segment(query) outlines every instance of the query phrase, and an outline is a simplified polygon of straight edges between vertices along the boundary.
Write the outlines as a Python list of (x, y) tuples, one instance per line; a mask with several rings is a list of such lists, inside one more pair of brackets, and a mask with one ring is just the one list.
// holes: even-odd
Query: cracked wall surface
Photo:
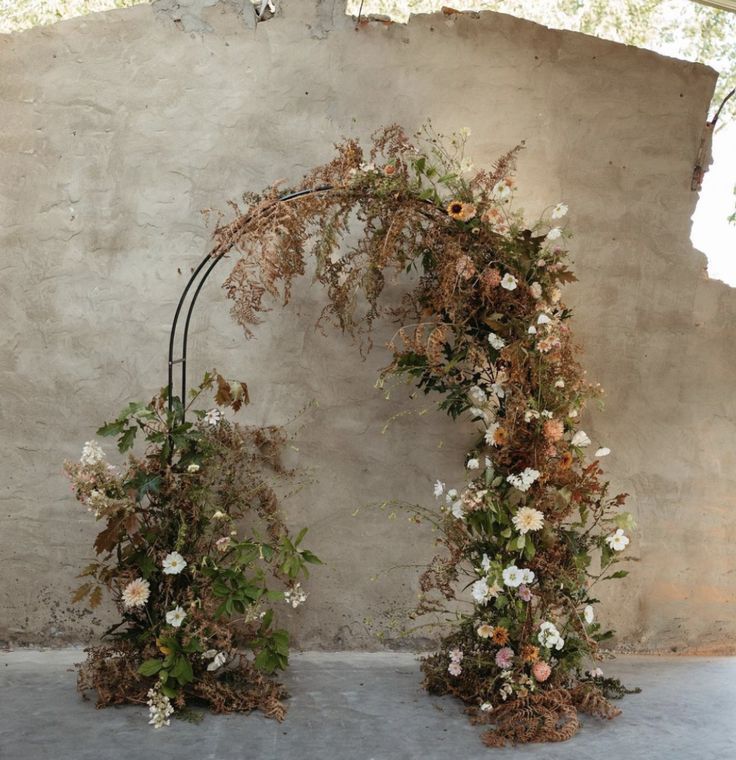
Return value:
[[(227, 209), (226, 200), (284, 177), (293, 179), (330, 156), (333, 141), (397, 120), (412, 130), (430, 116), (439, 130), (471, 127), (470, 155), (478, 165), (526, 139), (518, 169), (523, 199), (531, 214), (560, 199), (568, 203), (579, 282), (568, 292), (589, 375), (607, 389), (607, 411), (589, 413), (583, 428), (614, 451), (606, 463), (615, 487), (628, 491), (640, 527), (631, 550), (641, 561), (626, 580), (601, 590), (603, 622), (617, 625), (621, 648), (726, 651), (736, 635), (735, 583), (736, 402), (732, 390), (736, 364), (730, 332), (736, 319), (736, 293), (704, 275), (704, 258), (689, 243), (690, 216), (698, 197), (688, 187), (716, 74), (706, 67), (500, 15), (415, 17), (408, 26), (373, 23), (356, 30), (339, 2), (286, 2), (267, 24), (246, 23), (244, 4), (172, 3), (173, 14), (145, 6), (95, 15), (0, 38), (0, 133), (1, 387), (0, 639), (40, 645), (85, 640), (99, 633), (111, 610), (84, 617), (68, 604), (75, 573), (89, 558), (96, 525), (71, 496), (60, 469), (102, 422), (130, 400), (150, 397), (165, 381), (167, 329), (187, 272), (206, 251), (209, 233), (200, 209)], [(433, 480), (460, 481), (466, 432), (434, 413), (399, 417), (384, 433), (385, 421), (407, 404), (396, 395), (388, 402), (372, 385), (387, 357), (379, 347), (363, 363), (347, 339), (313, 331), (323, 294), (304, 285), (285, 314), (277, 310), (249, 343), (231, 322), (218, 282), (227, 274), (223, 265), (203, 295), (193, 326), (191, 377), (209, 365), (249, 381), (254, 402), (244, 419), (282, 423), (314, 399), (299, 439), (298, 461), (313, 469), (318, 480), (288, 506), (293, 525), (311, 524), (310, 545), (324, 560), (302, 611), (284, 613), (299, 645), (326, 648), (377, 648), (422, 645), (424, 634), (401, 640), (394, 629), (416, 597), (418, 565), (432, 554), (432, 535), (367, 505), (392, 497), (430, 504)]]

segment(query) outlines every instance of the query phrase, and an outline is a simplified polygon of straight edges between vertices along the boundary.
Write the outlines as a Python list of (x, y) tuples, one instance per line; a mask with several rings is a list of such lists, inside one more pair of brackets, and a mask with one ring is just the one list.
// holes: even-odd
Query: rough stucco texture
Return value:
[[(60, 467), (100, 425), (130, 399), (149, 398), (164, 381), (168, 326), (186, 274), (205, 252), (209, 234), (201, 208), (227, 209), (226, 200), (282, 177), (296, 179), (313, 164), (329, 158), (333, 141), (395, 120), (413, 129), (430, 116), (441, 131), (471, 127), (470, 155), (478, 165), (526, 139), (518, 173), (524, 204), (531, 214), (562, 199), (569, 204), (579, 282), (568, 293), (589, 374), (607, 390), (607, 412), (589, 413), (584, 426), (598, 444), (613, 448), (607, 466), (615, 487), (628, 492), (639, 524), (631, 553), (641, 559), (628, 579), (603, 590), (602, 619), (618, 628), (620, 648), (723, 651), (736, 634), (735, 589), (736, 398), (733, 393), (736, 360), (730, 332), (736, 319), (736, 292), (704, 275), (704, 258), (689, 243), (690, 217), (698, 197), (688, 187), (716, 74), (710, 69), (572, 33), (556, 32), (503, 15), (415, 17), (408, 26), (373, 23), (357, 31), (339, 3), (285, 2), (279, 15), (256, 27), (227, 6), (200, 4), (204, 34), (195, 34), (147, 6), (95, 15), (0, 39), (0, 193), (2, 426), (0, 568), (0, 639), (39, 644), (88, 639), (100, 631), (111, 611), (83, 617), (68, 604), (75, 573), (90, 555), (95, 524), (72, 499)], [(430, 503), (433, 479), (460, 482), (466, 432), (436, 414), (401, 416), (383, 433), (386, 420), (406, 407), (406, 398), (385, 399), (373, 386), (387, 329), (378, 332), (376, 349), (364, 363), (346, 339), (313, 331), (323, 294), (304, 286), (286, 312), (275, 311), (249, 343), (232, 323), (216, 280), (206, 288), (194, 325), (192, 378), (208, 365), (249, 381), (254, 402), (245, 419), (282, 423), (314, 399), (299, 438), (298, 461), (314, 470), (317, 481), (288, 506), (293, 525), (310, 524), (310, 545), (326, 562), (312, 582), (308, 605), (286, 617), (299, 645), (337, 649), (419, 645), (423, 639), (399, 640), (392, 628), (416, 599), (418, 565), (432, 554), (431, 534), (365, 505), (393, 497)]]

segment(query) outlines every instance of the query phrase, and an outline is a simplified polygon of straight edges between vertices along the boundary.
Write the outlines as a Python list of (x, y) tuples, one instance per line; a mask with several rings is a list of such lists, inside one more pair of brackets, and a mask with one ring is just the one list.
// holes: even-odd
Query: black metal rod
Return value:
[[(190, 277), (179, 299), (171, 327), (169, 339), (168, 364), (168, 409), (171, 414), (173, 410), (174, 386), (173, 379), (173, 370), (174, 364), (181, 363), (181, 384), (182, 422), (185, 418), (186, 412), (187, 357), (189, 328), (195, 304), (203, 287), (212, 271), (222, 258), (228, 253), (227, 249), (214, 258), (209, 254), (200, 262)], [(180, 359), (174, 359), (174, 349), (176, 341), (176, 334), (180, 316), (190, 290), (203, 270), (205, 271), (193, 293), (187, 312), (183, 332)], [(288, 193), (278, 198), (275, 202), (282, 202), (291, 200), (295, 198), (334, 189), (331, 185), (324, 185), (315, 188)], [(173, 443), (170, 438), (170, 460), (173, 455)], [(250, 217), (246, 219), (246, 224), (250, 221)]]

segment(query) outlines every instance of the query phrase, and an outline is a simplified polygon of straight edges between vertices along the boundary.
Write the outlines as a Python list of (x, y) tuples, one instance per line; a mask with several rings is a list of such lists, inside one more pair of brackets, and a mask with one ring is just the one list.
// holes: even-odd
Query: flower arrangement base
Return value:
[(101, 427), (97, 434), (117, 437), (120, 453), (130, 452), (139, 433), (146, 439), (143, 455), (129, 454), (125, 465), (111, 464), (97, 442), (86, 442), (80, 461), (65, 463), (76, 496), (103, 526), (94, 543), (97, 558), (82, 571), (74, 600), (97, 608), (106, 589), (111, 595), (122, 618), (103, 635), (105, 643), (87, 650), (87, 660), (79, 666), (78, 687), (81, 692), (96, 690), (98, 708), (114, 704), (148, 704), (153, 727), (169, 726), (171, 715), (192, 718), (189, 703), (208, 705), (214, 713), (249, 712), (257, 709), (280, 721), (285, 715), (285, 690), (272, 676), (288, 665), (289, 633), (277, 626), (278, 606), (297, 608), (308, 598), (298, 579), (309, 575), (305, 565), (321, 563), (316, 555), (301, 546), (307, 529), (292, 537), (284, 521), (278, 496), (300, 484), (299, 472), (285, 467), (280, 458), (289, 436), (281, 427), (243, 426), (225, 418), (220, 406), (236, 412), (248, 401), (247, 386), (212, 372), (190, 393), (189, 407), (206, 391), (215, 391), (216, 409), (190, 411), (194, 421), (186, 421), (183, 402), (164, 391), (147, 404), (130, 403), (117, 418)]
[[(285, 688), (259, 670), (243, 655), (232, 661), (226, 671), (216, 674), (207, 673), (191, 683), (173, 703), (178, 710), (196, 704), (201, 704), (217, 714), (236, 713), (249, 713), (258, 709), (267, 717), (282, 721), (287, 714), (283, 701), (289, 696)], [(139, 669), (143, 661), (139, 649), (124, 645), (104, 646), (86, 648), (87, 660), (78, 664), (77, 688), (85, 699), (89, 690), (95, 691), (97, 696), (96, 705), (98, 709), (121, 704), (145, 705), (150, 703), (151, 679), (140, 675)]]

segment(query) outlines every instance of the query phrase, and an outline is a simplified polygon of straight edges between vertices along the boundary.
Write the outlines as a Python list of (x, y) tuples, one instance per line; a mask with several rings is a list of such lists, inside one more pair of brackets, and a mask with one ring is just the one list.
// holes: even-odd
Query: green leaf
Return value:
[(133, 427), (129, 427), (124, 433), (118, 441), (118, 450), (122, 453), (132, 448), (136, 437), (137, 429)]
[(301, 542), (305, 536), (308, 530), (308, 527), (304, 527), (299, 533), (293, 543), (294, 547), (298, 547)]
[(149, 659), (144, 661), (138, 669), (138, 673), (144, 676), (151, 676), (156, 674), (163, 668), (163, 661), (158, 659)]
[(308, 550), (301, 551), (301, 556), (304, 561), (311, 564), (323, 564), (322, 562), (315, 554)]
[(255, 666), (266, 673), (272, 673), (279, 667), (279, 661), (275, 654), (268, 649), (264, 649), (256, 655), (254, 662)]
[(203, 647), (199, 638), (194, 637), (182, 648), (184, 652), (190, 653), (201, 652), (203, 651)]
[(170, 699), (175, 699), (178, 695), (178, 691), (175, 689), (163, 683), (160, 688), (162, 693)]
[(189, 661), (186, 657), (180, 656), (176, 662), (170, 673), (171, 677), (175, 678), (183, 686), (190, 682), (194, 679), (192, 667)]
[(633, 531), (636, 527), (636, 523), (631, 512), (621, 512), (612, 519), (617, 528), (624, 530)]
[(269, 609), (266, 613), (261, 620), (261, 624), (260, 628), (261, 632), (267, 631), (273, 621), (274, 613), (272, 609)]
[(629, 573), (629, 571), (623, 570), (619, 570), (604, 578), (603, 580), (618, 579), (626, 577)]
[(527, 561), (530, 561), (535, 557), (536, 551), (533, 543), (530, 539), (526, 544), (524, 551), (524, 555)]
[(111, 423), (107, 423), (97, 429), (97, 435), (105, 437), (115, 436), (121, 434), (125, 427), (125, 422), (120, 422), (116, 421)]
[(273, 647), (279, 654), (288, 655), (289, 649), (289, 633), (285, 630), (281, 629), (273, 632), (272, 637)]

